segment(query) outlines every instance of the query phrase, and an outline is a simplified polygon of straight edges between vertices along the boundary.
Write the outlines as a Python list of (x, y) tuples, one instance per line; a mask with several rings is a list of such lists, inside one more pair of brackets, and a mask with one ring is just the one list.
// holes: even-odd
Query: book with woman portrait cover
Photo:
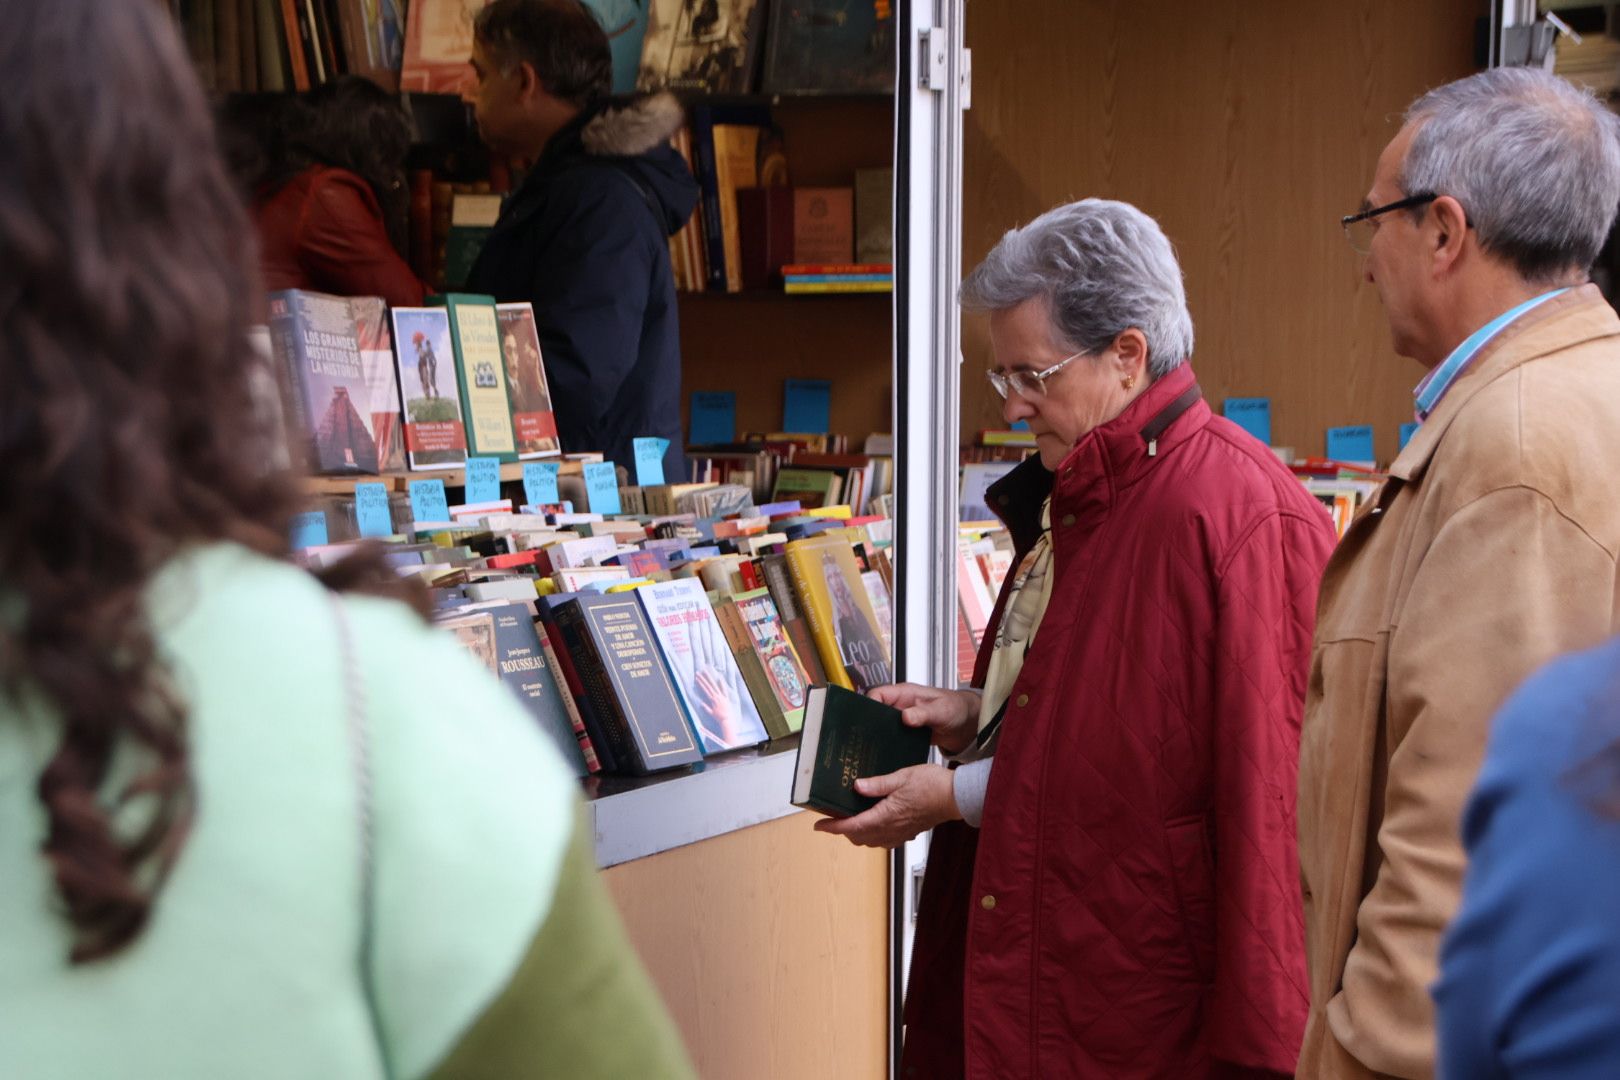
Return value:
[(532, 303), (496, 304), (496, 315), (499, 326), (517, 455), (521, 460), (561, 455), (561, 449), (540, 347)]
[(861, 692), (893, 681), (891, 662), (852, 547), (843, 537), (814, 537), (787, 543), (786, 554), (794, 585), (830, 683)]
[(878, 799), (857, 794), (852, 787), (856, 779), (882, 775), (927, 762), (932, 739), (927, 728), (906, 727), (898, 709), (838, 686), (817, 686), (809, 689), (791, 799), (792, 804), (833, 816), (852, 816), (877, 805)]
[(410, 470), (453, 469), (463, 467), (468, 453), (458, 384), (454, 371), (454, 356), (448, 312), (443, 308), (393, 308), (392, 313), (398, 379), (404, 419), (404, 446)]
[(666, 666), (678, 690), (684, 708), (707, 754), (716, 753), (767, 742), (769, 733), (738, 666), (728, 640), (715, 615), (702, 581), (688, 577), (643, 586), (633, 591), (642, 603)]

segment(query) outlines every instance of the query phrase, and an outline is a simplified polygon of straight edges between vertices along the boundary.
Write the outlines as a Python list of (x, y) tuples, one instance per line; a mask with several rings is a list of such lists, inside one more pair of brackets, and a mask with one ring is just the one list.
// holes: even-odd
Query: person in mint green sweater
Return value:
[(335, 1078), (691, 1077), (693, 1070), (656, 992), (635, 958), (596, 871), (574, 783), (560, 758), (507, 692), (400, 599), (363, 593), (399, 590), (378, 556), (350, 561), (319, 581), (285, 561), (297, 480), (272, 468), (280, 435), (254, 404), (247, 332), (258, 289), (249, 226), (220, 161), (204, 100), (164, 3), (18, 0), (0, 23), (0, 699), (0, 1075), (9, 1080)]

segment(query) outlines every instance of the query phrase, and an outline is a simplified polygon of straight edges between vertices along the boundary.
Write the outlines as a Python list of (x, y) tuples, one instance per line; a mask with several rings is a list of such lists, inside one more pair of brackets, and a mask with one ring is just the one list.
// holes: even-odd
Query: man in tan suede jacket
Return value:
[(1458, 821), (1484, 751), (1490, 716), (1516, 683), (1552, 655), (1599, 641), (1617, 626), (1617, 554), (1620, 550), (1620, 320), (1586, 276), (1620, 205), (1620, 122), (1587, 94), (1540, 70), (1496, 69), (1440, 88), (1419, 99), (1380, 159), (1362, 211), (1345, 220), (1388, 316), (1396, 350), (1431, 369), (1416, 391), (1417, 432), (1395, 461), (1388, 482), (1356, 519), (1324, 572), (1303, 730), (1298, 812), (1312, 1004), (1299, 1067), (1300, 1078), (1431, 1077), (1435, 1058), (1434, 1016), (1429, 990), (1436, 977), (1439, 937), (1457, 907), (1464, 864)]

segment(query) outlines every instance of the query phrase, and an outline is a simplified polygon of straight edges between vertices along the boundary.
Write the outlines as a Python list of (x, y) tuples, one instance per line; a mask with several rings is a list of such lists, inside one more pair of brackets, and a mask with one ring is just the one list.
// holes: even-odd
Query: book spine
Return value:
[(558, 610), (557, 622), (573, 660), (592, 712), (598, 720), (601, 730), (593, 733), (593, 741), (605, 741), (619, 769), (637, 775), (647, 775), (645, 764), (629, 732), (628, 720), (609, 677), (603, 656), (582, 612), (571, 605)]
[(582, 753), (586, 743), (590, 743), (599, 772), (617, 772), (617, 765), (605, 740), (595, 737), (591, 733), (600, 731), (600, 727), (589, 707), (588, 696), (568, 648), (562, 628), (555, 622), (555, 611), (549, 619), (542, 619), (541, 623), (551, 647), (551, 654), (556, 660), (564, 678), (564, 685), (575, 704), (574, 712), (579, 716), (585, 733), (581, 741)]
[(725, 291), (727, 278), (724, 237), (717, 173), (712, 111), (704, 105), (692, 109), (691, 132), (697, 167), (697, 177), (701, 193), (703, 237), (707, 288), (712, 291)]
[(573, 689), (562, 666), (550, 637), (549, 628), (541, 625), (540, 644), (548, 667), (558, 688), (574, 736), (579, 746), (589, 773), (598, 773), (602, 771), (602, 766), (573, 693)]
[(298, 317), (293, 299), (289, 296), (272, 300), (272, 313), (268, 319), (273, 351), (280, 360), (288, 381), (288, 387), (298, 423), (297, 436), (307, 468), (318, 468), (319, 456), (315, 441), (314, 419), (311, 408), (307, 364), (304, 355)]
[(306, 57), (302, 25), (298, 12), (298, 0), (280, 0), (283, 36), (287, 51), (294, 89), (300, 92), (308, 90), (311, 85)]
[(802, 600), (807, 624), (823, 664), (829, 683), (851, 690), (855, 688), (844, 666), (839, 645), (831, 625), (832, 613), (824, 607), (821, 597), (827, 586), (822, 582), (822, 592), (817, 593), (811, 575), (820, 572), (809, 562), (813, 557), (802, 550), (790, 549), (786, 557), (793, 581)]
[(772, 688), (762, 662), (753, 645), (752, 635), (734, 601), (728, 599), (721, 602), (715, 609), (715, 614), (730, 648), (737, 662), (745, 684), (772, 740), (782, 738), (791, 733), (790, 727)]

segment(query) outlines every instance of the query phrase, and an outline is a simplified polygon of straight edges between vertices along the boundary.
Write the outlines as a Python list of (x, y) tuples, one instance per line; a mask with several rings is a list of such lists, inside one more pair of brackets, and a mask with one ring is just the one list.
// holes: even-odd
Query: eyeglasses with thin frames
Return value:
[(1346, 238), (1353, 250), (1362, 255), (1369, 254), (1371, 242), (1377, 227), (1376, 218), (1395, 211), (1414, 208), (1432, 202), (1440, 196), (1436, 193), (1426, 192), (1413, 195), (1378, 207), (1365, 210), (1342, 217), (1341, 222)]
[(1004, 401), (1014, 391), (1027, 400), (1039, 400), (1046, 396), (1045, 380), (1051, 377), (1078, 358), (1088, 354), (1083, 350), (1072, 355), (1045, 369), (1038, 371), (1016, 370), (1006, 373), (990, 369), (985, 373), (993, 388)]

